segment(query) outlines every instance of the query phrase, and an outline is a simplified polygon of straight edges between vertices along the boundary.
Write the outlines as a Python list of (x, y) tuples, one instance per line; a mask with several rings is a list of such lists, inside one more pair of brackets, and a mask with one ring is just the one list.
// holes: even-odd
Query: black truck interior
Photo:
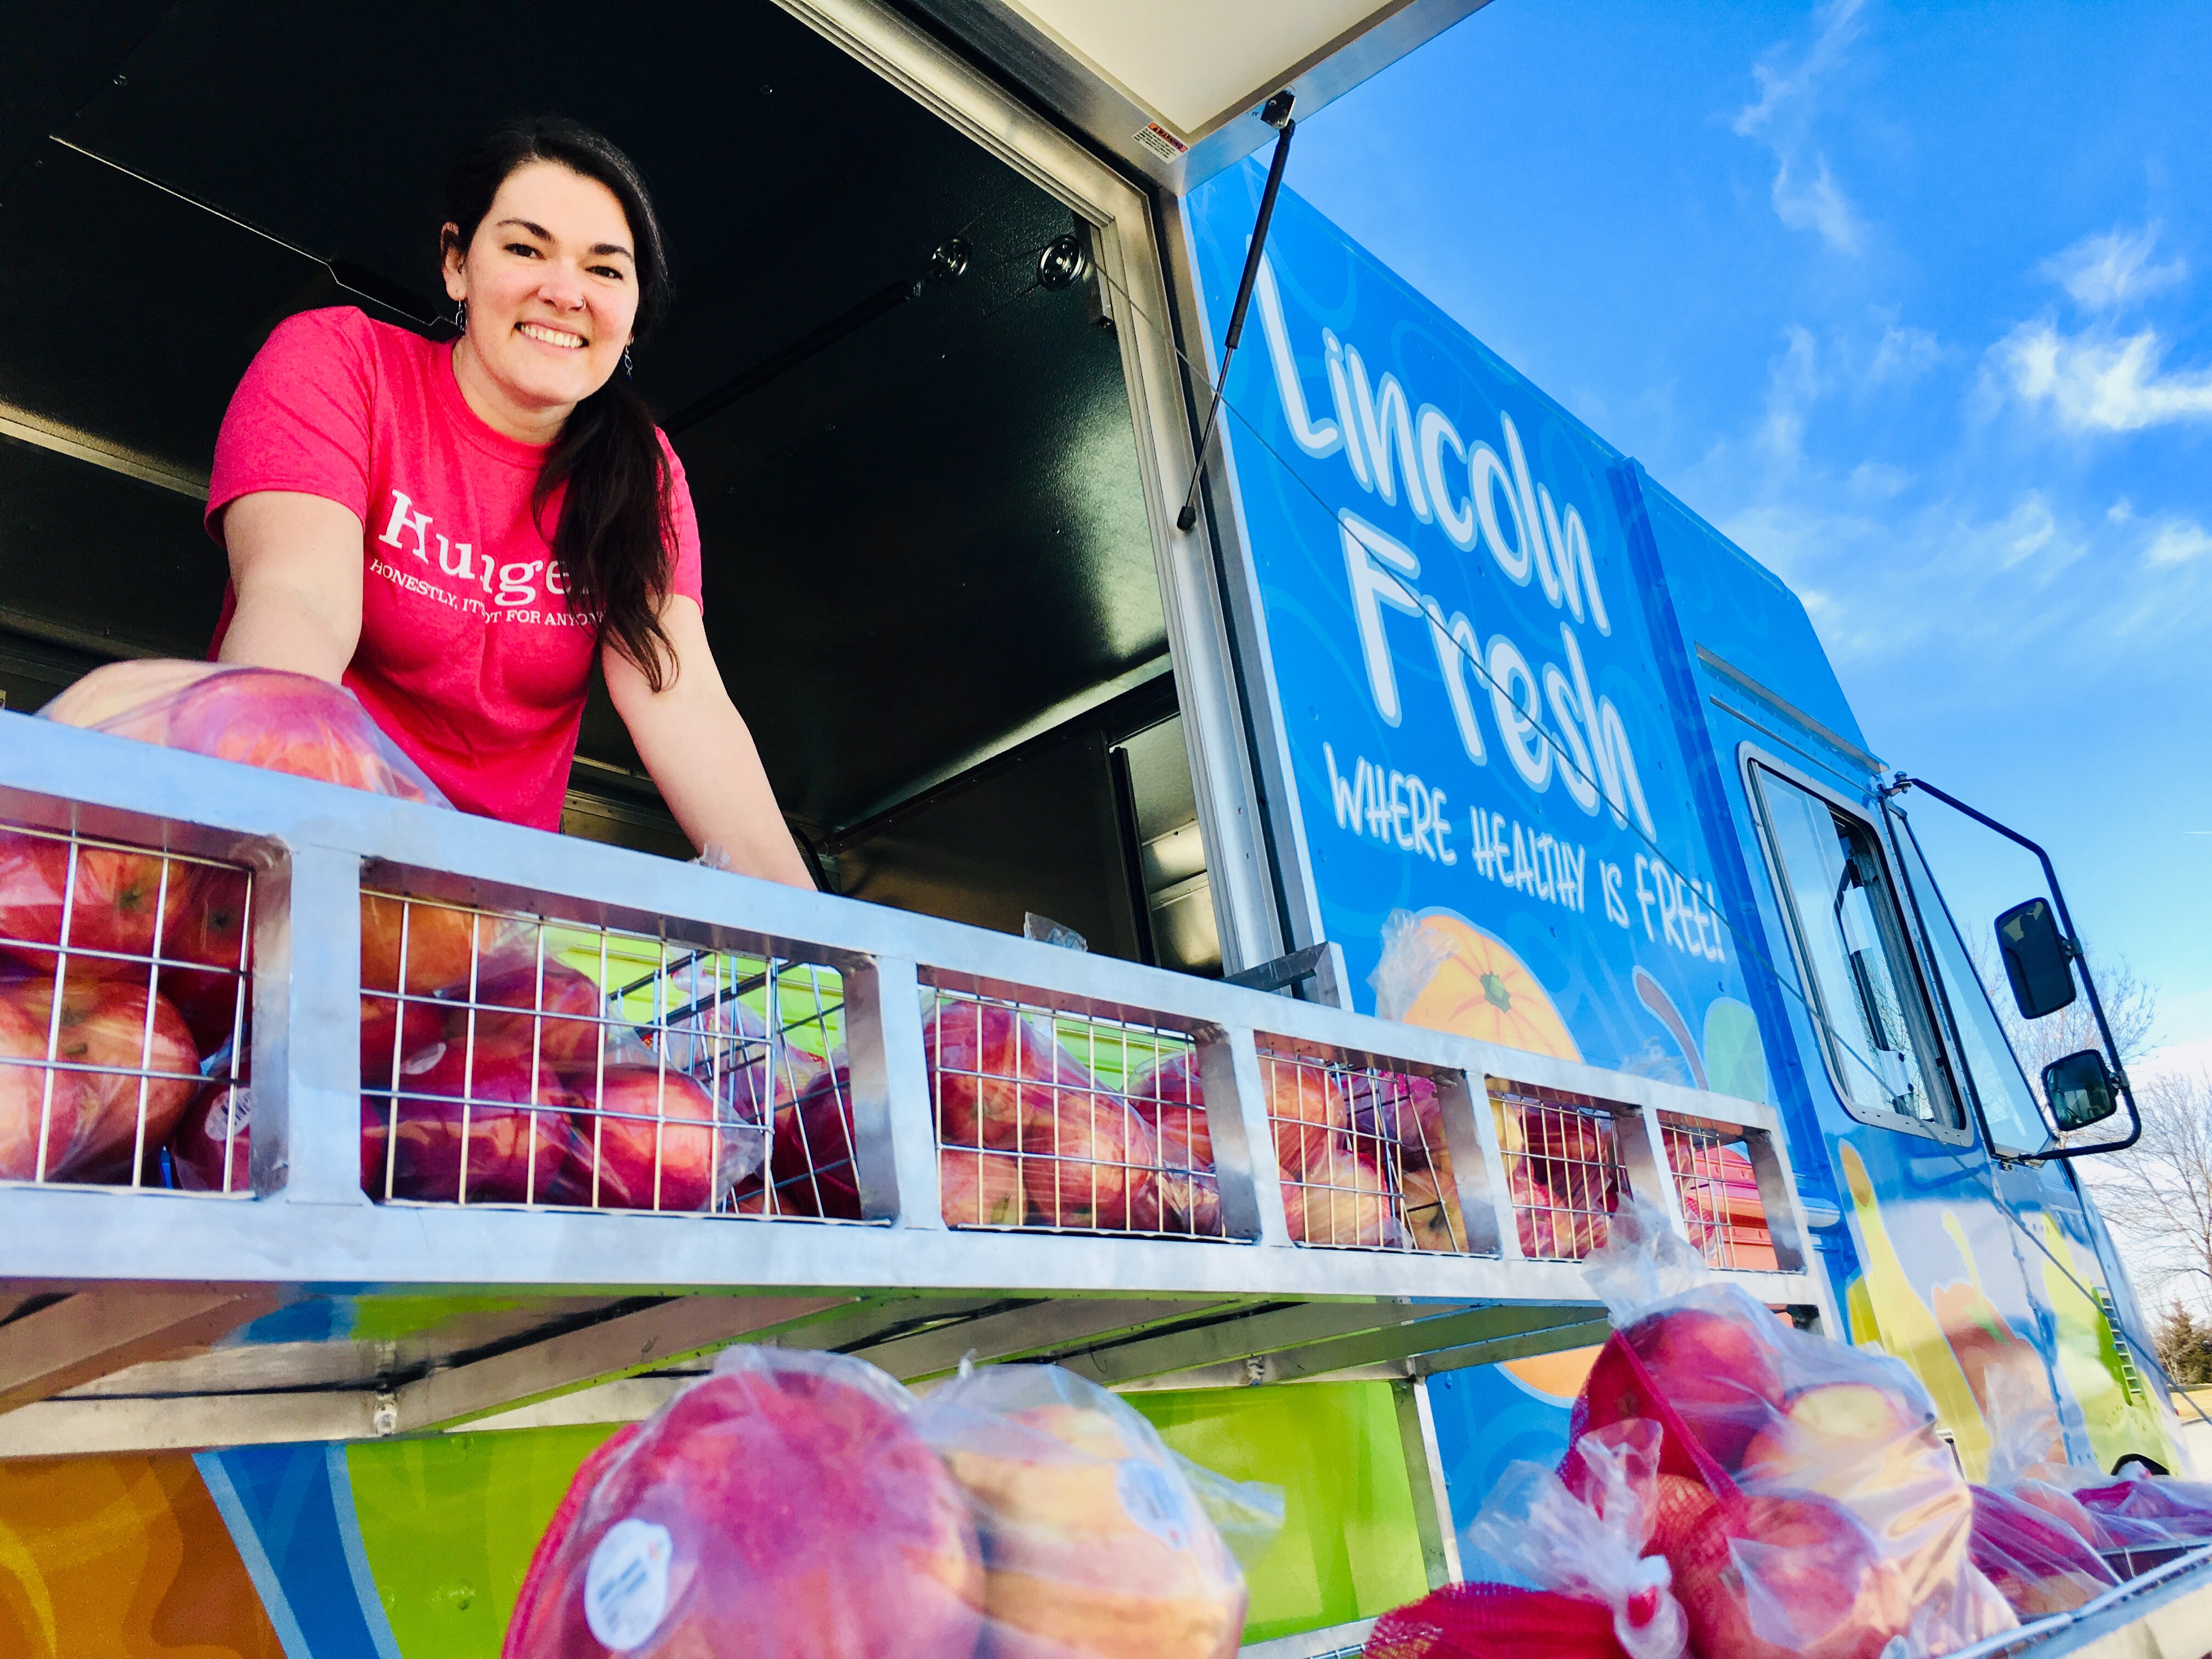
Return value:
[[(104, 659), (204, 653), (223, 591), (223, 560), (200, 526), (213, 442), (231, 389), (270, 328), (294, 311), (342, 304), (444, 338), (434, 242), (440, 187), (449, 156), (502, 117), (556, 111), (598, 125), (631, 153), (653, 185), (674, 247), (677, 307), (636, 371), (686, 465), (704, 539), (707, 629), (789, 817), (834, 891), (1016, 932), (1034, 911), (1083, 933), (1093, 949), (1206, 973), (1220, 966), (1118, 343), (1079, 258), (1082, 229), (1067, 208), (768, 2), (508, 8), (205, 0), (36, 8), (8, 3), (0, 81), (0, 693), (27, 711)], [(571, 781), (568, 833), (689, 856), (610, 706), (595, 693)]]

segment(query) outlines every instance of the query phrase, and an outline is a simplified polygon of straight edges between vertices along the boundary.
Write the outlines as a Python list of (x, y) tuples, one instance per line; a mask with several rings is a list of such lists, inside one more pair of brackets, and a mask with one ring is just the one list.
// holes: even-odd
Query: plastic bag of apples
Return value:
[(889, 1376), (851, 1356), (739, 1346), (647, 1422), (613, 1437), (580, 1468), (532, 1559), (507, 1636), (502, 1659), (691, 1659), (742, 1653), (749, 1659), (1230, 1659), (1242, 1634), (1245, 1588), (1228, 1536), (1261, 1548), (1281, 1522), (1280, 1493), (1224, 1480), (1176, 1457), (1125, 1404), (1054, 1367), (1012, 1366), (964, 1375), (920, 1402)]
[(1509, 1465), (1468, 1532), (1468, 1543), (1527, 1581), (1526, 1586), (1486, 1583), (1453, 1584), (1380, 1620), (1364, 1650), (1370, 1659), (1480, 1659), (1531, 1651), (1558, 1659), (1683, 1659), (1687, 1635), (1686, 1618), (1671, 1589), (1671, 1566), (1664, 1556), (1645, 1553), (1662, 1522), (1659, 1462), (1664, 1431), (1655, 1421), (1632, 1418), (1586, 1435), (1577, 1445), (1580, 1485), (1572, 1492), (1552, 1469), (1525, 1461)]
[[(1974, 1502), (1921, 1384), (1899, 1361), (1796, 1330), (1741, 1286), (1713, 1281), (1695, 1250), (1647, 1200), (1636, 1200), (1613, 1216), (1611, 1240), (1586, 1265), (1590, 1285), (1609, 1308), (1617, 1330), (1601, 1352), (1572, 1415), (1576, 1438), (1630, 1418), (1649, 1418), (1662, 1425), (1661, 1519), (1654, 1542), (1668, 1560), (1699, 1659), (1877, 1659), (1901, 1638), (1906, 1656), (1939, 1656), (2016, 1626), (2015, 1615), (1971, 1559)], [(1577, 1449), (1560, 1471), (1571, 1489), (1585, 1478)]]
[(1011, 1364), (977, 1369), (963, 1364), (960, 1375), (928, 1392), (915, 1423), (969, 1499), (984, 1560), (981, 1653), (997, 1659), (1231, 1659), (1242, 1640), (1247, 1596), (1239, 1559), (1255, 1560), (1280, 1528), (1284, 1509), (1279, 1489), (1231, 1481), (1172, 1453), (1141, 1415), (1108, 1391), (1055, 1365)]
[[(239, 975), (248, 964), (243, 872), (124, 848), (76, 845), (65, 839), (0, 829), (0, 1056), (30, 1063), (0, 1069), (0, 1176), (73, 1180), (129, 1180), (135, 1151), (149, 1158), (183, 1125), (202, 1152), (210, 1115), (220, 1109), (223, 1130), (238, 1116), (225, 1054), (240, 1009)], [(173, 659), (112, 663), (82, 678), (40, 712), (58, 722), (442, 805), (441, 793), (343, 690), (303, 675)], [(112, 1073), (59, 1073), (51, 1101), (46, 1085), (55, 966), (64, 938), (70, 948), (58, 1017), (61, 1057)], [(213, 1152), (216, 1186), (228, 1161), (236, 1187), (245, 1170), (241, 1148), (226, 1133)], [(194, 1079), (209, 1061), (222, 1074), (205, 1088)]]

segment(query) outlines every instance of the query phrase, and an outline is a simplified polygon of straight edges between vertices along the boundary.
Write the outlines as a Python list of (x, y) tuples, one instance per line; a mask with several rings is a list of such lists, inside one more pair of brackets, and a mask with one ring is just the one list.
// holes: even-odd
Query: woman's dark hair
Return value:
[[(672, 473), (650, 411), (624, 376), (617, 375), (577, 405), (545, 457), (535, 489), (532, 507), (541, 514), (550, 495), (565, 483), (568, 489), (551, 545), (572, 613), (596, 617), (600, 636), (637, 667), (656, 692), (667, 684), (674, 653), (657, 614), (670, 582), (674, 536)], [(507, 122), (457, 160), (447, 177), (441, 252), (465, 252), (501, 186), (514, 172), (533, 162), (550, 161), (605, 186), (618, 199), (630, 228), (639, 293), (633, 336), (641, 343), (665, 313), (671, 298), (665, 240), (646, 185), (629, 156), (599, 132), (566, 118), (545, 117)]]

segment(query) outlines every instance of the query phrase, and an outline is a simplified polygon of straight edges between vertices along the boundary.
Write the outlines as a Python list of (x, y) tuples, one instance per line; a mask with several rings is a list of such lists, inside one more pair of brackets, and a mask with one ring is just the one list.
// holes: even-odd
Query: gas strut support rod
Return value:
[(1287, 88), (1275, 94), (1260, 111), (1260, 119), (1280, 133), (1273, 155), (1238, 291), (1229, 320), (1220, 368), (1197, 449), (1193, 479), (1176, 521), (1178, 531), (1188, 533), (1195, 526), (1197, 496), (1231, 360), (1237, 349), (1262, 256), (1272, 215), (1276, 204), (1296, 124), (1290, 115), (1295, 96)]

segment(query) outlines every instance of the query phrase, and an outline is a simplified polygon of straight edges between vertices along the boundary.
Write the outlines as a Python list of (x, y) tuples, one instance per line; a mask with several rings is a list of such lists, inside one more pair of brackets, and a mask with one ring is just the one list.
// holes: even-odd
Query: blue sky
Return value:
[[(1875, 752), (2045, 841), (2093, 954), (2123, 959), (2156, 989), (2170, 1054), (2212, 1062), (2212, 6), (2196, 4), (1680, 4), (1626, 0), (1499, 0), (1300, 126), (1289, 182), (1346, 230), (1791, 584), (1806, 603)], [(2033, 865), (1928, 805), (1915, 812), (1963, 926), (2035, 890)]]

